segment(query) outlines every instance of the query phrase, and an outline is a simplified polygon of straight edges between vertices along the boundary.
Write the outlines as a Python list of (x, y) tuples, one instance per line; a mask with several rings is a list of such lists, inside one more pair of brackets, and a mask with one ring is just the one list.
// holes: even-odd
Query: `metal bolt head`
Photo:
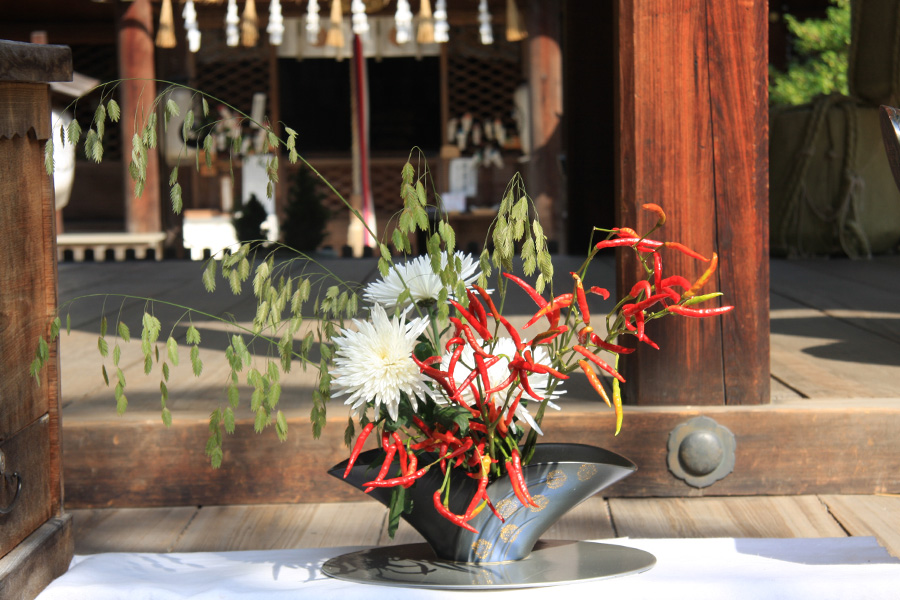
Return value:
[(707, 487), (731, 473), (734, 469), (736, 444), (734, 436), (728, 429), (720, 425), (710, 418), (701, 416), (692, 419), (675, 427), (669, 435), (667, 461), (670, 472), (676, 477), (685, 481), (688, 485), (698, 488)]
[(679, 461), (686, 472), (696, 476), (705, 476), (713, 472), (721, 463), (724, 456), (724, 448), (718, 437), (710, 431), (696, 431), (689, 434), (682, 440), (678, 452)]

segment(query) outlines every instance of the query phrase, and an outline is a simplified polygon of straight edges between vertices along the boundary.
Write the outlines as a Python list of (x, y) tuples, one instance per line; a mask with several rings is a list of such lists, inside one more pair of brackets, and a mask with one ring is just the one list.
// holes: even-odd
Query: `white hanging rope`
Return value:
[(493, 43), (493, 36), (491, 24), (491, 17), (488, 6), (487, 0), (480, 0), (479, 5), (479, 13), (478, 20), (480, 24), (479, 28), (479, 32), (482, 44), (488, 45)]
[(199, 51), (201, 42), (201, 35), (198, 27), (197, 16), (193, 0), (187, 0), (183, 9), (184, 26), (186, 31), (186, 36), (190, 52), (195, 53)]
[(307, 40), (310, 44), (314, 44), (318, 43), (318, 39), (321, 31), (319, 15), (320, 8), (317, 0), (309, 0), (307, 9), (306, 26), (306, 30)]
[(225, 20), (226, 26), (226, 44), (231, 47), (238, 46), (240, 40), (239, 27), (240, 20), (237, 7), (236, 0), (228, 0), (228, 3)]
[(282, 12), (280, 0), (271, 0), (269, 7), (269, 18), (266, 30), (269, 35), (270, 44), (274, 46), (280, 46), (283, 39), (284, 29)]
[(401, 45), (409, 42), (412, 38), (413, 26), (412, 28), (413, 16), (408, 0), (398, 0), (395, 16), (396, 39), (396, 43)]
[(352, 30), (354, 34), (361, 35), (366, 35), (369, 31), (369, 25), (366, 13), (365, 1), (361, 0), (352, 0), (351, 5), (351, 11), (352, 15), (351, 19), (352, 23)]
[(433, 14), (435, 22), (434, 25), (434, 41), (438, 43), (445, 43), (449, 41), (449, 25), (447, 19), (447, 9), (446, 0), (436, 0), (434, 13)]

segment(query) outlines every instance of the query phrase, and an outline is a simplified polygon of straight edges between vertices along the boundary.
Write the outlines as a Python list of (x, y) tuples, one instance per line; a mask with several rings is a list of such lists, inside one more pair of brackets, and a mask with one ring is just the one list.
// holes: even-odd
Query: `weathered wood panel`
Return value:
[[(643, 2), (619, 0), (618, 224), (647, 232), (657, 218), (639, 208), (648, 201), (663, 206), (671, 216), (660, 237), (683, 243), (706, 256), (720, 249), (723, 266), (711, 285), (728, 293), (727, 301), (739, 309), (721, 320), (666, 319), (649, 324), (646, 333), (662, 347), (662, 352), (637, 354), (626, 363), (626, 400), (642, 405), (703, 404), (755, 404), (769, 401), (766, 305), (768, 274), (762, 232), (767, 218), (766, 189), (765, 5), (745, 2)], [(705, 266), (674, 251), (664, 255), (664, 273), (696, 278)], [(631, 254), (620, 251), (617, 282), (620, 295), (626, 294), (641, 271)]]
[(853, 536), (875, 536), (881, 544), (896, 557), (900, 557), (900, 495), (895, 494), (888, 496), (844, 496), (824, 495), (822, 500), (840, 524)]
[(47, 82), (72, 80), (72, 55), (70, 47), (57, 45), (41, 45), (29, 44), (5, 40), (0, 40), (0, 81), (24, 81), (29, 82), (38, 81)]
[[(52, 516), (51, 498), (49, 417), (45, 416), (0, 445), (0, 450), (5, 456), (5, 474), (19, 473), (23, 485), (10, 514), (0, 515), (0, 556), (5, 555), (48, 519)], [(11, 505), (16, 488), (13, 481), (4, 481), (0, 477), (0, 507)]]
[(72, 520), (70, 514), (48, 520), (10, 553), (0, 559), (0, 598), (14, 598), (18, 600), (32, 600), (54, 579), (66, 572), (73, 554)]
[[(609, 412), (563, 412), (549, 415), (545, 421), (546, 441), (576, 442), (603, 446), (627, 456), (639, 466), (638, 472), (603, 492), (611, 496), (677, 496), (895, 492), (900, 490), (900, 440), (894, 435), (900, 425), (900, 404), (891, 401), (852, 405), (845, 402), (804, 401), (760, 407), (635, 408), (626, 410), (624, 431), (617, 437), (612, 435), (614, 416)], [(237, 433), (225, 439), (225, 465), (219, 470), (210, 469), (202, 448), (209, 429), (205, 419), (182, 419), (166, 429), (153, 420), (126, 417), (111, 424), (79, 419), (68, 421), (65, 437), (67, 500), (71, 506), (148, 506), (285, 502), (323, 502), (359, 500), (359, 492), (327, 476), (326, 469), (347, 457), (343, 441), (343, 423), (338, 419), (325, 427), (321, 440), (314, 440), (307, 434), (307, 415), (291, 412), (288, 419), (291, 433), (287, 442), (279, 443), (271, 430), (260, 436), (253, 433), (251, 422), (239, 423)], [(707, 415), (734, 432), (738, 444), (734, 473), (704, 490), (693, 488), (669, 474), (666, 462), (666, 444), (673, 427), (698, 415)], [(126, 471), (134, 474), (125, 481), (120, 475)]]
[(826, 506), (815, 495), (778, 497), (631, 499), (610, 499), (610, 508), (618, 535), (640, 538), (753, 537), (842, 537), (847, 534), (830, 515)]
[(153, 508), (124, 508), (116, 510), (108, 510), (100, 509), (71, 511), (74, 524), (75, 552), (79, 554), (90, 554), (104, 552), (172, 552), (188, 525), (198, 514), (199, 508), (193, 506)]

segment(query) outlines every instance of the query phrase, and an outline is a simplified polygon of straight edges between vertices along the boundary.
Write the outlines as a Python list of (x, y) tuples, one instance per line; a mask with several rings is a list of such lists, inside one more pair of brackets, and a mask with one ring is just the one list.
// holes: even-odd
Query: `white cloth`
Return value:
[[(641, 574), (561, 587), (559, 591), (571, 598), (684, 599), (768, 599), (894, 599), (900, 597), (900, 560), (893, 557), (871, 537), (807, 539), (625, 539), (600, 541), (643, 549), (657, 556), (657, 565)], [(366, 599), (383, 597), (387, 588), (334, 580), (322, 574), (320, 568), (327, 558), (360, 548), (345, 548), (156, 554), (146, 553), (112, 553), (74, 557), (70, 570), (38, 596), (39, 600), (73, 600), (266, 599)], [(391, 588), (391, 599), (471, 598), (478, 592), (451, 592), (425, 589)], [(547, 598), (548, 588), (483, 592), (495, 598), (515, 594), (515, 598)]]

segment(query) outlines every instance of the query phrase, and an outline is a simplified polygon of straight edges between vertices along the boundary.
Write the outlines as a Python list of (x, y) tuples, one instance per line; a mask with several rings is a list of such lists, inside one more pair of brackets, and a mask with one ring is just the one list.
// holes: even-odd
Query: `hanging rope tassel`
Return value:
[(447, 19), (446, 0), (436, 0), (434, 14), (434, 41), (438, 43), (445, 43), (449, 41), (449, 25)]
[(182, 15), (184, 19), (184, 23), (189, 49), (192, 53), (198, 52), (200, 47), (201, 37), (197, 21), (197, 15), (193, 0), (187, 0), (184, 7)]
[(317, 0), (310, 0), (307, 8), (306, 25), (307, 42), (312, 45), (319, 45), (319, 38), (321, 30), (319, 14), (320, 8)]
[(480, 0), (478, 9), (479, 11), (478, 20), (480, 24), (479, 30), (482, 45), (488, 45), (493, 44), (493, 32), (491, 24), (491, 14), (490, 14), (487, 0)]
[(506, 39), (510, 42), (516, 42), (527, 38), (527, 32), (522, 14), (518, 8), (515, 0), (507, 0), (506, 23)]
[(395, 32), (396, 30), (395, 40), (398, 45), (407, 44), (412, 38), (412, 25), (413, 15), (408, 0), (398, 0), (395, 16)]
[(163, 0), (158, 30), (155, 42), (157, 47), (166, 48), (173, 48), (177, 45), (174, 29), (174, 20), (171, 0)]
[(282, 7), (279, 0), (271, 0), (269, 7), (269, 18), (266, 30), (269, 36), (269, 41), (272, 46), (280, 46), (282, 42), (285, 29), (283, 23)]
[(351, 19), (352, 23), (352, 30), (355, 35), (364, 35), (368, 33), (370, 28), (366, 14), (366, 8), (364, 0), (352, 0), (351, 5), (351, 11), (352, 15)]
[(234, 47), (238, 46), (240, 39), (239, 26), (240, 20), (237, 7), (236, 0), (228, 0), (228, 3), (225, 20), (226, 26), (226, 44), (230, 47)]
[(245, 8), (242, 16), (241, 25), (241, 42), (244, 47), (253, 47), (257, 44), (259, 35), (258, 30), (258, 18), (255, 4), (255, 0), (246, 0)]
[(329, 29), (328, 30), (325, 42), (327, 46), (338, 48), (343, 48), (345, 43), (342, 28), (342, 9), (340, 0), (332, 0)]
[(434, 43), (435, 39), (434, 30), (434, 21), (431, 7), (430, 0), (421, 0), (418, 18), (417, 42), (421, 44)]

